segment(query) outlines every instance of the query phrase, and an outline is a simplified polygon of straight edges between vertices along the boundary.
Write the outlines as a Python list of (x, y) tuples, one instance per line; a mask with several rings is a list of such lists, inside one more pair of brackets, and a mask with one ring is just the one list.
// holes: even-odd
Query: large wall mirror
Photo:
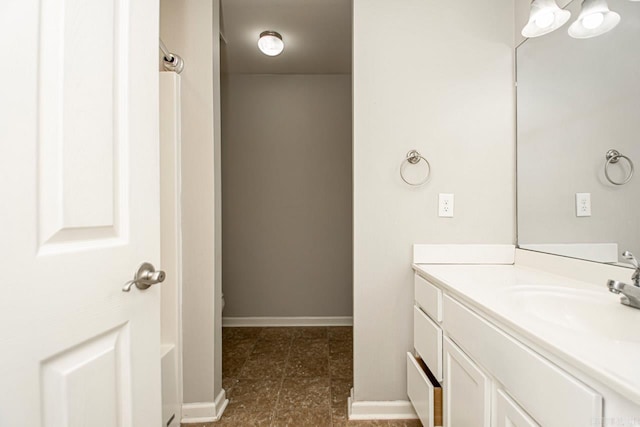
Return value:
[[(625, 0), (608, 0), (610, 8), (621, 15), (621, 23), (610, 32), (591, 39), (574, 39), (567, 34), (568, 24), (553, 33), (526, 41), (517, 48), (518, 202), (518, 243), (521, 248), (607, 263), (626, 262), (619, 254), (627, 249), (640, 258), (640, 2)], [(606, 155), (612, 148), (635, 163), (635, 174), (625, 185), (615, 185), (605, 176)], [(609, 179), (620, 184), (628, 179), (632, 170), (626, 158), (614, 157), (608, 164)], [(580, 12), (581, 1), (574, 0), (566, 8), (572, 12), (572, 22)]]

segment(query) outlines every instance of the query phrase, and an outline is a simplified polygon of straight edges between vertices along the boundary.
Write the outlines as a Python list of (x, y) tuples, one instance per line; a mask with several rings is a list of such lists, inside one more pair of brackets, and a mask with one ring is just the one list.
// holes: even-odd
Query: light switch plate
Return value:
[(591, 217), (591, 193), (576, 193), (576, 217)]
[(439, 217), (454, 217), (454, 194), (440, 193), (439, 196)]

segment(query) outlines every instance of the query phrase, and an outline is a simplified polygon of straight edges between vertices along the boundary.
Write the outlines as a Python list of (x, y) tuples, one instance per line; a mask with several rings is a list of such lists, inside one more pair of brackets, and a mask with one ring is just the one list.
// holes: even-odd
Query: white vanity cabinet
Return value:
[(465, 426), (490, 427), (490, 403), (491, 383), (489, 379), (473, 361), (468, 357), (449, 339), (444, 338), (444, 375), (443, 386), (444, 396), (444, 426)]
[[(600, 394), (479, 314), (466, 304), (417, 274), (415, 278), (414, 345), (416, 358), (408, 354), (408, 372), (409, 396), (423, 424), (432, 426), (433, 409), (436, 408), (431, 390), (434, 383), (442, 387), (443, 423), (444, 427), (531, 427), (540, 425), (545, 427), (596, 426), (602, 417), (603, 399)], [(425, 377), (420, 380), (422, 371)]]
[(520, 407), (508, 396), (504, 390), (498, 389), (495, 394), (496, 406), (496, 414), (494, 426), (497, 427), (539, 427), (539, 425)]
[(443, 370), (443, 331), (440, 325), (442, 318), (442, 291), (416, 274), (414, 282), (415, 288), (414, 325), (414, 344), (415, 354), (407, 353), (407, 379), (408, 395), (423, 425), (427, 427), (433, 427), (442, 426), (442, 390), (441, 385)]
[(417, 307), (414, 307), (414, 347), (417, 353), (429, 368), (437, 381), (442, 381), (442, 364), (443, 350), (442, 346), (443, 340), (443, 332), (441, 327), (430, 319), (424, 312)]

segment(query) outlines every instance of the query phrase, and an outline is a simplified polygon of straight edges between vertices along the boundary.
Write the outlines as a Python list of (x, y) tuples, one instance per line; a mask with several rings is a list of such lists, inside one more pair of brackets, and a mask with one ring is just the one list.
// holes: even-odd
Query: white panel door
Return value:
[(444, 410), (443, 419), (445, 427), (490, 427), (490, 379), (446, 336), (444, 342), (444, 357), (443, 392)]
[(158, 286), (126, 293), (121, 290), (144, 260), (159, 266), (158, 95), (157, 49), (158, 25), (158, 0), (1, 0), (0, 5), (0, 50), (9, 63), (0, 68), (0, 336), (3, 344), (0, 356), (0, 426), (93, 427), (160, 427), (160, 331)]

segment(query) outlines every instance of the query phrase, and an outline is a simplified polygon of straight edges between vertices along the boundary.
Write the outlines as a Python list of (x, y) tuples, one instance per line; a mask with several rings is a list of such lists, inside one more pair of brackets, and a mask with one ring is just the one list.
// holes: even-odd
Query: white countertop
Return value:
[(512, 265), (436, 265), (414, 264), (414, 269), (417, 273), (467, 304), (486, 317), (555, 356), (590, 377), (608, 386), (636, 404), (640, 404), (640, 311), (620, 304), (620, 296), (610, 293), (604, 282), (600, 285), (579, 281), (529, 268)]

